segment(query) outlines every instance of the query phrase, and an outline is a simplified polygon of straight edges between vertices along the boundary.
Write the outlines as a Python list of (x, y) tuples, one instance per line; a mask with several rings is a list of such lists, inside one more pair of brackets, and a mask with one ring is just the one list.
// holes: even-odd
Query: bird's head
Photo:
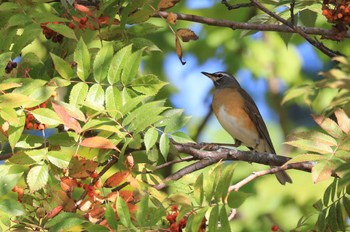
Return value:
[(220, 88), (235, 87), (240, 87), (240, 85), (234, 76), (226, 72), (217, 72), (213, 73), (203, 72), (201, 73), (208, 77), (213, 81), (216, 88)]

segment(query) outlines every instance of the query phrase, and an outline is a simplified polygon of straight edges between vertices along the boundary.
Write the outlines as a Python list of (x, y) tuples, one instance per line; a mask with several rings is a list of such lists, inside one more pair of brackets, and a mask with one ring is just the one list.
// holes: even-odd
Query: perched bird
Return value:
[[(235, 140), (237, 145), (243, 144), (252, 150), (259, 152), (266, 152), (276, 154), (266, 126), (262, 117), (255, 103), (249, 94), (243, 89), (235, 78), (230, 74), (226, 72), (219, 72), (213, 73), (201, 72), (208, 77), (214, 82), (215, 88), (212, 104), (213, 110), (218, 120), (222, 126)], [(292, 183), (291, 179), (286, 172), (282, 171), (275, 174), (279, 182), (284, 185), (287, 182)]]

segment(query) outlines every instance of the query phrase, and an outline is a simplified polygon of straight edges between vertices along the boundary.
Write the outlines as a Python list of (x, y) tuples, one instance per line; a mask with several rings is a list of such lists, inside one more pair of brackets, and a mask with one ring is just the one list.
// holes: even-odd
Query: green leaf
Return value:
[(126, 227), (129, 228), (134, 225), (132, 225), (130, 217), (129, 210), (126, 203), (125, 202), (122, 198), (123, 197), (118, 197), (116, 203), (116, 209), (118, 213), (118, 215), (120, 219), (120, 223)]
[(339, 126), (333, 120), (329, 118), (325, 118), (324, 116), (318, 115), (314, 115), (312, 116), (315, 122), (324, 130), (332, 136), (336, 138), (341, 138), (345, 135), (344, 134)]
[(107, 221), (109, 226), (113, 231), (117, 231), (118, 229), (118, 222), (116, 216), (112, 207), (111, 204), (108, 204), (106, 207), (105, 217)]
[(90, 87), (92, 88), (90, 88), (86, 98), (86, 101), (93, 105), (97, 107), (102, 107), (104, 103), (104, 91), (101, 85), (99, 84), (95, 84)]
[(60, 74), (60, 76), (67, 80), (70, 80), (73, 76), (74, 78), (74, 72), (70, 65), (70, 64), (60, 57), (52, 53), (50, 53), (51, 57), (53, 61), (55, 70)]
[(297, 88), (293, 88), (287, 91), (281, 103), (282, 105), (291, 100), (298, 97), (303, 96), (306, 94), (304, 93), (310, 90), (310, 86), (308, 85), (304, 86), (298, 87)]
[(83, 103), (86, 97), (88, 92), (88, 88), (89, 88), (87, 84), (83, 82), (80, 82), (73, 86), (73, 87), (70, 94), (69, 100), (70, 104), (76, 107), (80, 107), (78, 106)]
[(46, 222), (44, 227), (47, 229), (50, 229), (50, 231), (68, 231), (70, 228), (81, 225), (84, 223), (86, 223), (86, 220), (82, 219), (79, 215), (75, 213), (66, 212), (62, 212), (56, 216), (47, 222)]
[(206, 180), (204, 183), (204, 192), (207, 204), (211, 204), (213, 195), (215, 193), (218, 183), (218, 181), (217, 181), (220, 177), (222, 169), (222, 162), (218, 162), (216, 165), (209, 170), (208, 175), (211, 178), (206, 178)]
[(159, 134), (158, 133), (157, 129), (153, 127), (152, 127), (148, 129), (144, 135), (144, 142), (146, 149), (147, 152), (153, 147), (158, 139)]
[(147, 95), (152, 96), (156, 95), (161, 88), (165, 85), (167, 84), (167, 83), (160, 80), (154, 75), (150, 74), (138, 78), (131, 82), (130, 84), (132, 88), (133, 89), (138, 92)]
[(77, 38), (75, 34), (74, 30), (73, 30), (69, 27), (64, 24), (56, 24), (50, 23), (46, 25), (46, 27), (54, 31), (55, 31), (60, 34), (67, 38), (75, 40), (77, 40)]
[(48, 178), (48, 166), (46, 165), (35, 165), (37, 166), (33, 166), (29, 171), (27, 177), (27, 182), (31, 192), (37, 191), (38, 190), (42, 188), (47, 184)]
[(129, 84), (132, 80), (133, 81), (136, 76), (138, 72), (141, 61), (142, 55), (142, 50), (138, 50), (134, 52), (128, 57), (127, 58), (127, 65), (125, 65), (122, 72), (121, 73), (121, 82), (125, 85)]
[(121, 109), (122, 105), (122, 94), (120, 90), (117, 87), (113, 86), (109, 86), (106, 90), (106, 94), (105, 98), (106, 104), (106, 108), (111, 116), (115, 117), (119, 114), (120, 118), (122, 116), (119, 110)]
[(32, 111), (31, 112), (36, 119), (41, 123), (45, 124), (49, 126), (55, 127), (60, 124), (62, 123), (62, 122), (58, 116), (53, 110), (46, 108), (39, 108)]
[(21, 203), (12, 199), (2, 199), (0, 202), (0, 211), (2, 211), (7, 214), (9, 214), (15, 216), (20, 216), (25, 214), (26, 212), (26, 211)]
[(43, 145), (44, 141), (44, 138), (41, 136), (37, 136), (29, 134), (23, 134), (18, 142), (17, 142), (16, 146), (17, 148), (32, 149), (37, 148)]
[(344, 222), (344, 218), (345, 218), (343, 214), (343, 210), (342, 209), (341, 204), (339, 201), (336, 205), (337, 218), (337, 222), (338, 228), (340, 231), (346, 231)]
[(194, 189), (193, 196), (195, 200), (199, 206), (202, 206), (204, 198), (203, 181), (203, 173), (201, 173), (197, 178), (195, 183), (194, 185)]
[(349, 218), (350, 216), (350, 199), (345, 196), (344, 198), (343, 196), (343, 205), (348, 216)]
[(285, 143), (288, 144), (306, 151), (315, 152), (322, 154), (331, 154), (333, 153), (333, 149), (328, 145), (320, 142), (307, 140), (298, 140), (294, 141), (290, 141)]
[(190, 136), (189, 138), (189, 135), (183, 132), (179, 131), (180, 132), (176, 132), (172, 134), (171, 135), (172, 139), (177, 142), (180, 143), (187, 143), (194, 142)]
[(212, 209), (210, 213), (208, 225), (208, 231), (215, 232), (217, 231), (218, 224), (219, 218), (219, 206), (217, 205), (215, 205)]
[(230, 186), (234, 171), (237, 163), (236, 162), (232, 162), (226, 166), (220, 179), (217, 189), (217, 194), (221, 192), (221, 197), (223, 202), (226, 198), (228, 193), (229, 186)]
[(329, 162), (330, 161), (321, 161), (314, 166), (313, 165), (312, 172), (312, 178), (315, 184), (321, 181), (329, 178), (330, 177), (331, 177), (332, 172), (332, 168)]
[(300, 19), (304, 26), (309, 27), (314, 27), (315, 25), (316, 19), (318, 15), (317, 13), (308, 9), (306, 9), (304, 10), (299, 12), (299, 15)]
[(68, 154), (66, 154), (61, 151), (50, 151), (47, 153), (47, 157), (50, 162), (51, 163), (59, 168), (64, 169), (68, 168), (70, 162), (72, 157)]
[(228, 205), (232, 208), (239, 208), (249, 196), (251, 196), (252, 195), (247, 193), (241, 192), (232, 191), (229, 193), (228, 200)]
[(203, 218), (204, 218), (206, 213), (208, 209), (209, 208), (205, 207), (201, 209), (197, 211), (198, 212), (194, 215), (191, 226), (191, 231), (199, 231), (200, 226), (202, 223)]
[(146, 214), (147, 216), (150, 211), (149, 210), (149, 196), (146, 194), (147, 195), (143, 196), (138, 204), (138, 210), (136, 212), (136, 217), (138, 225), (142, 227), (147, 225), (147, 219)]
[(20, 179), (23, 175), (23, 173), (8, 174), (8, 173), (5, 175), (1, 175), (0, 178), (0, 195), (3, 196), (11, 192), (11, 191), (17, 184)]
[(14, 164), (23, 165), (27, 165), (36, 164), (37, 162), (37, 161), (27, 154), (21, 152), (13, 154), (9, 160), (9, 162), (13, 163)]
[(8, 132), (8, 141), (13, 151), (15, 147), (21, 136), (24, 129), (25, 121), (25, 115), (23, 111), (22, 111), (18, 117), (19, 121), (19, 123), (17, 124), (10, 124), (10, 126)]
[(323, 143), (330, 146), (337, 146), (337, 141), (332, 137), (324, 133), (323, 133), (316, 131), (306, 131), (308, 132), (303, 132), (295, 133), (291, 135), (294, 139), (294, 137), (301, 139), (308, 140), (312, 140), (318, 142)]
[(84, 81), (87, 79), (90, 73), (90, 55), (87, 47), (82, 38), (82, 36), (78, 43), (75, 51), (74, 52), (74, 60), (77, 64), (77, 74), (80, 79)]
[(118, 51), (114, 56), (111, 62), (108, 72), (108, 80), (111, 85), (115, 84), (116, 83), (121, 80), (121, 75), (126, 66), (131, 65), (128, 63), (128, 59), (131, 55), (132, 47), (132, 45), (128, 45), (130, 46), (127, 46)]
[(313, 154), (300, 154), (302, 155), (297, 155), (297, 156), (289, 160), (286, 164), (295, 163), (305, 162), (314, 161), (325, 160), (326, 158), (325, 156)]
[(222, 206), (220, 212), (220, 219), (221, 227), (221, 231), (230, 232), (231, 230), (228, 219), (228, 217), (225, 206)]
[(93, 69), (94, 79), (97, 81), (95, 82), (101, 83), (107, 76), (109, 67), (113, 57), (113, 48), (111, 45), (107, 44), (100, 49), (96, 55), (93, 65)]
[(332, 204), (329, 209), (329, 211), (326, 221), (329, 227), (330, 227), (330, 231), (337, 231), (337, 217), (341, 216), (337, 214), (336, 208), (334, 204)]
[(29, 102), (33, 100), (28, 97), (28, 96), (22, 94), (16, 93), (8, 93), (0, 96), (0, 109), (11, 107), (12, 108), (16, 108), (21, 106), (25, 106)]
[(59, 133), (52, 135), (48, 138), (48, 143), (49, 141), (50, 145), (57, 145), (66, 147), (70, 147), (75, 145), (78, 141), (78, 136), (76, 133), (72, 132), (62, 132), (60, 133)]
[(160, 138), (159, 145), (159, 147), (160, 151), (163, 156), (165, 161), (167, 160), (168, 152), (169, 154), (170, 145), (170, 141), (166, 133), (163, 133)]
[(137, 11), (129, 16), (128, 16), (127, 20), (127, 24), (136, 24), (141, 23), (146, 21), (153, 15), (154, 11), (153, 9), (147, 6), (146, 7), (142, 9)]
[(8, 107), (4, 108), (0, 111), (0, 115), (3, 119), (11, 124), (18, 124), (19, 122), (16, 111), (12, 108), (6, 108)]

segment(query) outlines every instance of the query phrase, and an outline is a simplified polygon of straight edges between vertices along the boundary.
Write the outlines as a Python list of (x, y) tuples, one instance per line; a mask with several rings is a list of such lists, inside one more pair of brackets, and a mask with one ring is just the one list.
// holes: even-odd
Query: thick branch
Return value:
[[(262, 24), (246, 23), (238, 22), (227, 20), (221, 20), (217, 19), (209, 18), (193, 15), (178, 13), (172, 13), (176, 15), (178, 20), (190, 21), (213, 26), (224, 27), (235, 29), (253, 30), (258, 31), (273, 31), (277, 32), (296, 33), (295, 29), (293, 29), (288, 26), (283, 25), (267, 24)], [(295, 26), (296, 29), (305, 33), (306, 34), (311, 35), (330, 36), (334, 35), (334, 31), (325, 29), (311, 27), (307, 27)], [(152, 17), (161, 17), (166, 18), (169, 13), (164, 11), (160, 11)], [(347, 32), (346, 37), (350, 37), (350, 32)]]

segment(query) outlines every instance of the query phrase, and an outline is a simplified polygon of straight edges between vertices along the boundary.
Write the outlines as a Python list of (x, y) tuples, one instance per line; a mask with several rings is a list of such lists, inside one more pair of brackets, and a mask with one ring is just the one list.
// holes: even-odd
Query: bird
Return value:
[[(201, 73), (210, 78), (213, 82), (215, 87), (212, 103), (212, 109), (222, 127), (232, 136), (235, 141), (235, 145), (243, 145), (254, 151), (276, 154), (275, 150), (270, 137), (268, 130), (256, 104), (252, 98), (240, 85), (236, 78), (229, 73), (225, 72), (217, 72), (213, 73), (203, 72)], [(292, 184), (292, 180), (285, 171), (282, 171), (275, 174), (277, 179), (283, 186), (287, 182)]]

